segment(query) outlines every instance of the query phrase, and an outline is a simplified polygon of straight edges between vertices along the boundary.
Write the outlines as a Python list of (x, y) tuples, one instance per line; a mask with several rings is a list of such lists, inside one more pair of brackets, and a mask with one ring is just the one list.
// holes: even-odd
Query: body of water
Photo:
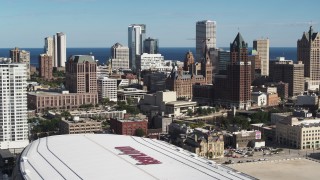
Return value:
[[(100, 64), (106, 63), (110, 56), (110, 48), (67, 48), (67, 57), (71, 56), (72, 55), (86, 55), (91, 54), (98, 60)], [(165, 48), (161, 48), (159, 49), (160, 53), (164, 56), (165, 60), (180, 60), (180, 61), (184, 60), (185, 56), (185, 54), (189, 51), (193, 52), (194, 55), (195, 53), (195, 48), (193, 47), (180, 47), (182, 48), (176, 47), (169, 47)], [(270, 60), (276, 59), (276, 57), (278, 57), (282, 56), (289, 60), (293, 60), (296, 61), (297, 57), (296, 47), (271, 47), (270, 50)], [(19, 48), (21, 49), (29, 51), (30, 53), (31, 64), (37, 66), (38, 64), (38, 56), (43, 53), (43, 48)], [(10, 56), (9, 51), (14, 48), (0, 48), (0, 57), (8, 57)], [(224, 50), (228, 50), (230, 48), (223, 48)]]

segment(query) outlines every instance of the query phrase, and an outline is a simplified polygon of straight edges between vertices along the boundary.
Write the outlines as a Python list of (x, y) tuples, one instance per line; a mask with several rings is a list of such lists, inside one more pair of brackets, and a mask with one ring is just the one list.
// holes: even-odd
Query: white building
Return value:
[(251, 95), (251, 99), (253, 103), (257, 104), (257, 106), (266, 106), (267, 104), (267, 94), (262, 92), (252, 92)]
[(99, 77), (97, 81), (98, 89), (98, 93), (99, 101), (103, 100), (105, 98), (109, 98), (110, 101), (117, 101), (117, 79), (113, 79), (106, 77)]
[(155, 179), (178, 180), (206, 179), (233, 180), (247, 180), (255, 178), (237, 171), (229, 167), (215, 163), (214, 161), (199, 157), (195, 154), (173, 145), (160, 140), (130, 136), (103, 134), (78, 134), (74, 135), (64, 135), (45, 137), (32, 142), (21, 155), (17, 160), (17, 164), (12, 176), (17, 180), (32, 179), (88, 179), (92, 180), (103, 179), (115, 179), (119, 180), (126, 179), (139, 179), (144, 180)]
[(168, 64), (168, 61), (164, 61), (164, 56), (163, 56), (160, 54), (151, 54), (143, 53), (142, 55), (138, 56), (136, 61), (137, 65), (136, 64), (137, 69), (142, 70), (149, 70), (166, 71), (170, 71), (172, 70), (172, 66), (165, 65)]
[(111, 57), (110, 62), (112, 66), (112, 69), (129, 69), (129, 48), (124, 46), (119, 43), (115, 43), (111, 48)]
[(52, 62), (52, 67), (56, 66), (55, 65), (55, 48), (54, 39), (51, 37), (47, 37), (45, 38), (44, 53), (48, 55), (48, 56), (52, 56), (53, 61)]
[(22, 63), (11, 63), (7, 61), (0, 61), (1, 66), (0, 67), (0, 112), (1, 110), (0, 117), (0, 149), (7, 149), (11, 150), (18, 149), (22, 149), (29, 144), (28, 135), (27, 112), (27, 65)]
[(169, 102), (172, 102), (177, 100), (176, 93), (175, 91), (157, 91), (156, 93), (152, 94), (145, 94), (143, 100), (139, 101), (141, 109), (143, 112), (147, 112), (151, 110), (156, 109), (160, 112), (165, 112), (165, 104)]
[(54, 50), (55, 55), (54, 56), (55, 58), (54, 63), (55, 61), (54, 67), (65, 67), (66, 59), (66, 34), (62, 33), (63, 32), (58, 32), (54, 37), (55, 41), (54, 39), (55, 51)]
[(208, 20), (204, 20), (202, 21), (198, 21), (196, 24), (196, 59), (199, 59), (204, 53), (204, 48), (207, 47), (208, 49), (212, 49), (216, 48), (216, 22), (214, 21)]
[(97, 76), (97, 77), (106, 76), (106, 77), (109, 76), (110, 72), (110, 70), (109, 66), (105, 65), (101, 65), (97, 66), (96, 72)]
[(146, 34), (146, 25), (144, 24), (130, 24), (128, 28), (128, 38), (129, 56), (129, 67), (134, 71), (136, 71), (136, 55), (141, 55), (143, 52), (144, 42)]
[(258, 39), (253, 41), (253, 49), (257, 50), (261, 59), (261, 75), (264, 76), (268, 76), (269, 74), (269, 39)]

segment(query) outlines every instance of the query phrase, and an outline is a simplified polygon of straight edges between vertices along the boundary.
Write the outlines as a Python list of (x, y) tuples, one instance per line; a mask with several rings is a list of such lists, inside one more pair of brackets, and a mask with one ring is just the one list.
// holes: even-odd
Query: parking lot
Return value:
[(234, 169), (260, 179), (284, 180), (301, 179), (319, 179), (320, 175), (320, 163), (303, 158), (294, 158), (290, 159), (286, 159), (272, 160), (261, 162), (239, 163), (232, 164), (228, 165), (230, 167)]

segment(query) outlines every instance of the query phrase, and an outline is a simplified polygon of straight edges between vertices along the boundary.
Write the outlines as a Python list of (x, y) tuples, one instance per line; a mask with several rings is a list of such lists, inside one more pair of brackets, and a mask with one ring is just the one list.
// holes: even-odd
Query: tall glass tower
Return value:
[(141, 55), (143, 52), (144, 42), (146, 34), (146, 25), (144, 24), (130, 24), (128, 28), (128, 38), (129, 56), (129, 64), (130, 68), (134, 71), (137, 71), (136, 66), (136, 57), (137, 55)]
[(65, 67), (66, 59), (66, 34), (62, 33), (63, 32), (59, 32), (54, 36), (55, 38), (55, 43), (54, 41), (55, 47), (55, 66), (53, 67)]
[(205, 48), (207, 47), (209, 51), (216, 48), (216, 22), (214, 21), (208, 20), (204, 20), (202, 21), (198, 21), (196, 24), (196, 57), (197, 61), (202, 60), (200, 59), (204, 58)]

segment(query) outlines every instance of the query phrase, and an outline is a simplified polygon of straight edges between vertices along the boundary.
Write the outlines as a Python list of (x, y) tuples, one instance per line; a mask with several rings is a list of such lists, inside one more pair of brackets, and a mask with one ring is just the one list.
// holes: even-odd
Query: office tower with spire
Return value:
[(137, 55), (141, 55), (143, 52), (144, 45), (144, 41), (146, 36), (146, 25), (144, 24), (130, 24), (128, 28), (128, 38), (129, 56), (129, 64), (130, 68), (134, 71), (137, 71), (136, 66), (136, 57)]
[(28, 138), (27, 105), (27, 64), (23, 63), (13, 63), (6, 61), (0, 60), (0, 92), (0, 122), (1, 126), (0, 131), (0, 149), (9, 149), (13, 150), (18, 149), (22, 150), (29, 142)]
[(199, 61), (205, 58), (205, 51), (207, 47), (209, 50), (209, 52), (216, 48), (216, 23), (215, 21), (207, 20), (202, 20), (204, 21), (200, 21), (196, 22), (196, 60)]
[(308, 32), (304, 32), (302, 36), (302, 38), (297, 41), (297, 59), (298, 61), (302, 61), (304, 65), (304, 75), (306, 79), (307, 85), (307, 89), (310, 90), (314, 90), (319, 89), (320, 81), (320, 35), (318, 32), (314, 32), (312, 26), (310, 26), (310, 28)]
[(54, 39), (51, 37), (46, 37), (45, 40), (44, 51), (45, 55), (46, 53), (47, 55), (52, 57), (52, 67), (54, 67), (56, 63), (55, 62), (55, 48)]
[(261, 76), (269, 76), (269, 40), (268, 38), (266, 39), (262, 39), (254, 40), (253, 43), (253, 49), (257, 51), (258, 51), (259, 56), (261, 59)]
[(240, 109), (247, 109), (251, 108), (251, 95), (250, 91), (251, 83), (251, 63), (248, 59), (248, 46), (239, 32), (234, 40), (230, 45), (230, 61), (227, 67), (227, 71), (226, 75), (219, 75), (215, 76), (216, 87), (214, 100), (216, 104), (228, 106), (233, 107)]
[(63, 32), (58, 32), (54, 37), (54, 46), (55, 46), (54, 50), (54, 54), (55, 62), (54, 67), (65, 67), (66, 59), (66, 34), (62, 33)]

